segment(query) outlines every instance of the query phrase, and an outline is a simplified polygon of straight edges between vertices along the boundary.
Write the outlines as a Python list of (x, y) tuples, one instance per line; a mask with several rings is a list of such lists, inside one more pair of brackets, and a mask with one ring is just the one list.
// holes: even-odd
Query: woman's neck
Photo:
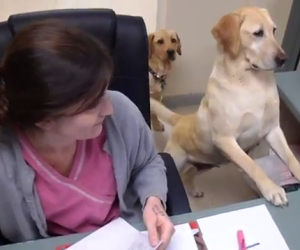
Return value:
[(49, 132), (38, 129), (33, 129), (35, 130), (26, 130), (24, 131), (31, 144), (40, 152), (49, 152), (53, 153), (60, 152), (67, 150), (75, 145), (76, 145), (76, 140), (68, 138), (64, 138), (60, 135), (52, 132)]
[(40, 156), (52, 167), (58, 172), (64, 176), (68, 176), (71, 170), (74, 157), (75, 157), (76, 148), (77, 144), (76, 140), (74, 140), (69, 138), (65, 138), (58, 134), (51, 132), (45, 131), (38, 129), (28, 130), (24, 131), (29, 141), (35, 149)]

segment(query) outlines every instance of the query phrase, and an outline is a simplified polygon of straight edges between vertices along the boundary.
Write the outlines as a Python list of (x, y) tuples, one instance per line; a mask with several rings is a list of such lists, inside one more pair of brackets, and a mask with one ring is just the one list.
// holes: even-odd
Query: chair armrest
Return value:
[(178, 215), (186, 213), (190, 213), (191, 211), (188, 199), (182, 182), (178, 171), (172, 157), (169, 154), (165, 153), (160, 153), (160, 155), (165, 163), (168, 188), (167, 201), (166, 203), (167, 207), (167, 214), (170, 216)]

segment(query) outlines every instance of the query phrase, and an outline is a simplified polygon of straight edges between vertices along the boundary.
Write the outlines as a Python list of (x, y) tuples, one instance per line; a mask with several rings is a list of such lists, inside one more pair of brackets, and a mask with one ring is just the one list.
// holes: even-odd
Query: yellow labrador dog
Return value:
[[(166, 85), (168, 75), (171, 70), (172, 66), (172, 62), (176, 60), (176, 53), (181, 56), (181, 44), (180, 39), (178, 35), (175, 31), (170, 30), (160, 29), (155, 32), (148, 35), (149, 57), (149, 71), (150, 87), (150, 91), (151, 97), (161, 102), (163, 95), (163, 91)], [(164, 127), (162, 123), (158, 120), (155, 114), (151, 113), (151, 120), (153, 129), (157, 131), (163, 131)]]
[[(218, 52), (208, 84), (207, 92), (202, 100), (197, 113), (185, 116), (181, 116), (170, 111), (159, 103), (152, 99), (151, 104), (152, 111), (156, 113), (160, 119), (169, 123), (173, 126), (165, 151), (171, 154), (180, 170), (189, 162), (203, 163), (204, 169), (210, 164), (216, 166), (229, 160), (241, 168), (255, 183), (265, 198), (272, 203), (279, 206), (287, 204), (288, 200), (285, 191), (268, 178), (264, 171), (245, 153), (264, 138), (272, 148), (287, 165), (294, 176), (300, 181), (300, 166), (290, 149), (288, 145), (279, 123), (279, 98), (273, 72), (274, 69), (283, 65), (286, 59), (286, 54), (276, 41), (274, 35), (276, 27), (267, 10), (253, 7), (241, 8), (233, 13), (223, 16), (212, 30), (213, 37), (216, 39)], [(190, 179), (195, 174), (192, 169), (188, 175)], [(200, 195), (198, 191), (194, 191), (194, 195)]]

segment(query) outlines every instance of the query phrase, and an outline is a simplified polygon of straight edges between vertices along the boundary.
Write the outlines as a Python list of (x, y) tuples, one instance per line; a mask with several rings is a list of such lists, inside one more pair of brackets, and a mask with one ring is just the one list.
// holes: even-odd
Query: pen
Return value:
[(198, 223), (196, 222), (198, 221), (193, 221), (189, 222), (189, 224), (193, 234), (194, 235), (198, 234), (200, 232)]
[(163, 242), (160, 240), (156, 246), (155, 245), (154, 250), (158, 249), (162, 244)]
[(58, 246), (57, 245), (56, 250), (65, 250), (72, 245), (68, 244), (64, 244), (66, 245)]
[(239, 250), (246, 250), (246, 244), (244, 234), (242, 230), (238, 230), (237, 233), (237, 238), (238, 242)]
[(245, 248), (248, 249), (249, 249), (257, 246), (261, 244), (260, 243), (257, 243), (250, 245)]
[(193, 221), (189, 222), (190, 227), (193, 235), (197, 244), (198, 247), (203, 250), (207, 250), (207, 248), (205, 244), (201, 230), (198, 223), (196, 222), (198, 221)]

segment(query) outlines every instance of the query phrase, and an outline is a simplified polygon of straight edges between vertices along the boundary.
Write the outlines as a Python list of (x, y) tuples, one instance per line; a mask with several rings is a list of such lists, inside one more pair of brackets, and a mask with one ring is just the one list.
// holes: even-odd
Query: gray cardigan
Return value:
[[(167, 188), (167, 184), (164, 165), (162, 160), (155, 151), (151, 132), (137, 107), (126, 97), (119, 92), (107, 91), (114, 108), (114, 113), (105, 119), (105, 124), (107, 131), (107, 141), (103, 148), (112, 156), (117, 187), (119, 203), (122, 217), (131, 223), (141, 221), (142, 217), (142, 207), (149, 196), (158, 196), (164, 203), (166, 200)], [(31, 167), (24, 161), (18, 140), (13, 131), (8, 128), (2, 128), (0, 138), (0, 231), (4, 237), (13, 242), (19, 242), (49, 237), (47, 233), (47, 225), (45, 216), (34, 183), (35, 173)]]

